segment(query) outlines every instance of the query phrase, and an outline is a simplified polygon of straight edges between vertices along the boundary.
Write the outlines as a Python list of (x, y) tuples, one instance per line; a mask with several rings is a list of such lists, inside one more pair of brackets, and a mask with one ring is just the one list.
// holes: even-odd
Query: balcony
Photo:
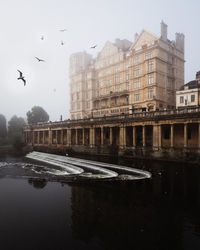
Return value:
[(129, 90), (125, 90), (121, 91), (117, 91), (113, 92), (111, 90), (109, 94), (99, 96), (94, 98), (94, 101), (106, 99), (114, 97), (118, 97), (122, 96), (126, 95), (125, 96), (129, 95), (130, 90), (129, 92)]

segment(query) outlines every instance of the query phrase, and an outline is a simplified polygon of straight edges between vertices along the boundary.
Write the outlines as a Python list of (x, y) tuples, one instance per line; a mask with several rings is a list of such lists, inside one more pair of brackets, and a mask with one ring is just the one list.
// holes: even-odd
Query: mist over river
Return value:
[(141, 249), (158, 249), (162, 250), (177, 249), (184, 249), (193, 250), (200, 249), (200, 167), (188, 164), (144, 161), (122, 160), (103, 158), (97, 160), (147, 170), (152, 173), (152, 178), (148, 179), (119, 182), (100, 181), (96, 182), (74, 182), (70, 179), (64, 182), (64, 177), (58, 167), (34, 161), (21, 157), (10, 157), (6, 156), (0, 158), (0, 197), (1, 201), (0, 212), (0, 235), (1, 249), (17, 249), (36, 250), (53, 249), (58, 250), (63, 249), (88, 250)]

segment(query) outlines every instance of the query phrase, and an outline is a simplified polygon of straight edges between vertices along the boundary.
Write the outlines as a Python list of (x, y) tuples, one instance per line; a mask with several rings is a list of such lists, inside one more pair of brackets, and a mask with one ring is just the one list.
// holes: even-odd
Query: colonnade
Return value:
[(147, 123), (127, 124), (115, 124), (93, 125), (85, 127), (78, 127), (74, 126), (63, 128), (53, 128), (49, 127), (28, 129), (24, 130), (24, 139), (27, 144), (35, 145), (58, 146), (68, 147), (81, 145), (90, 147), (110, 145), (122, 148), (150, 147), (157, 148), (166, 147), (170, 148), (177, 147), (191, 147), (200, 148), (200, 122), (171, 123), (167, 122), (158, 123), (154, 122), (145, 122)]

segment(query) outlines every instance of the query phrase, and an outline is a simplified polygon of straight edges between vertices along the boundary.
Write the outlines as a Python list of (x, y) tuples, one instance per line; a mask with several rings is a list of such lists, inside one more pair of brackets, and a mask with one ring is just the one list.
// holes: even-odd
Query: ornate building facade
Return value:
[(115, 43), (107, 42), (95, 60), (87, 52), (81, 52), (70, 55), (70, 112), (72, 120), (95, 117), (100, 117), (145, 111), (152, 111), (176, 108), (176, 92), (184, 83), (184, 35), (180, 33), (176, 33), (175, 41), (170, 41), (167, 37), (167, 25), (161, 21), (161, 36), (159, 37), (145, 30), (140, 33), (135, 35), (133, 43), (127, 40), (116, 39)]

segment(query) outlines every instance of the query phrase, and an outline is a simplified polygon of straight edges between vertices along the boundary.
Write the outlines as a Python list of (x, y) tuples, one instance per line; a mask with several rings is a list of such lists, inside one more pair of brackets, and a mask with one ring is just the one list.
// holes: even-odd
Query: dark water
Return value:
[[(0, 249), (24, 249), (28, 250), (53, 249), (57, 250), (66, 249), (96, 250), (129, 249), (160, 249), (164, 250), (177, 249), (200, 250), (200, 167), (194, 165), (186, 164), (133, 161), (121, 161), (122, 164), (152, 171), (152, 180), (141, 180), (124, 183), (72, 183), (66, 184), (48, 181), (44, 179), (42, 174), (38, 175), (29, 170), (33, 163), (21, 158), (0, 158)], [(42, 164), (36, 164), (38, 169), (42, 169)]]

